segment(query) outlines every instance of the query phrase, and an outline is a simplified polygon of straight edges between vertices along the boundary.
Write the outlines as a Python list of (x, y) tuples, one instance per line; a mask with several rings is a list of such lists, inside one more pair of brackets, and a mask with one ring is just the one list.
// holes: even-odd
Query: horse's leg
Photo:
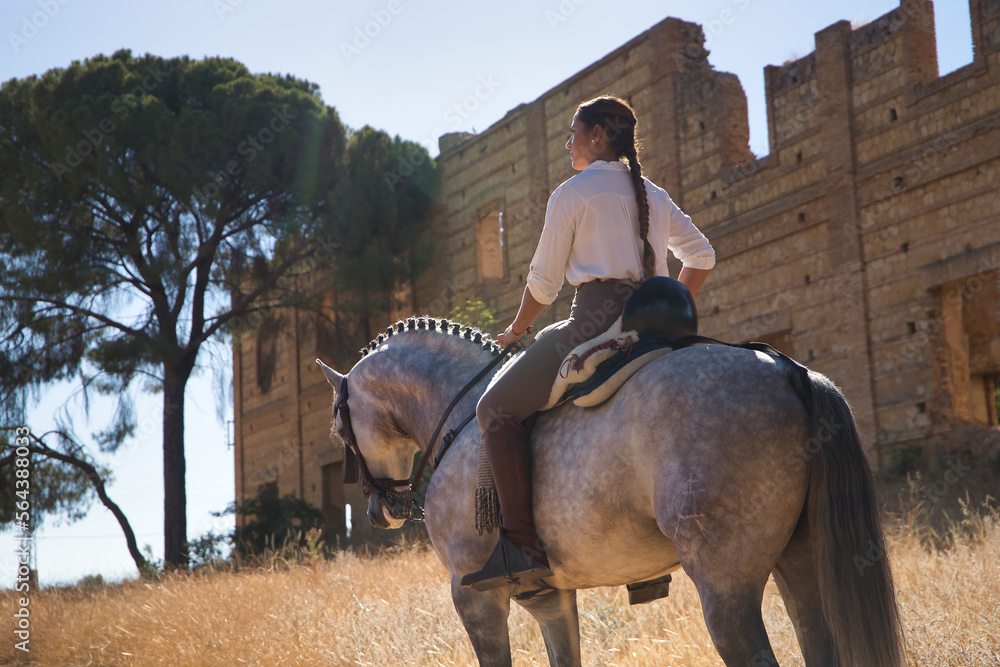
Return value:
[[(769, 576), (787, 543), (796, 521), (793, 505), (801, 506), (801, 501), (759, 508), (752, 502), (737, 506), (739, 494), (712, 494), (706, 490), (696, 504), (693, 499), (676, 503), (659, 523), (665, 534), (673, 535), (679, 561), (685, 573), (691, 578), (699, 593), (706, 625), (718, 652), (728, 667), (761, 667), (777, 665), (761, 614), (763, 592)], [(692, 485), (679, 485), (683, 489)]]
[(769, 667), (778, 665), (771, 648), (761, 614), (763, 586), (753, 590), (739, 590), (719, 589), (695, 580), (702, 604), (705, 621), (716, 649), (728, 667)]
[(510, 608), (509, 588), (502, 588), (491, 591), (481, 592), (459, 586), (459, 576), (452, 576), (452, 596), (454, 604), (470, 639), (481, 667), (503, 667), (511, 665), (511, 654), (507, 621)]
[(577, 667), (581, 665), (580, 632), (575, 590), (564, 590), (560, 589), (518, 602), (531, 614), (540, 625), (545, 644), (550, 665), (561, 667)]
[(813, 552), (804, 518), (796, 530), (777, 563), (774, 572), (774, 577), (791, 620), (807, 667), (833, 667), (836, 661), (832, 638), (823, 611), (819, 588), (819, 582)]

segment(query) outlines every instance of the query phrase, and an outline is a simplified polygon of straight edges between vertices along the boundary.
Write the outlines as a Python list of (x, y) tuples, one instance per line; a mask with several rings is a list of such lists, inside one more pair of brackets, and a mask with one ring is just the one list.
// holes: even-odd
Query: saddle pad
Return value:
[(609, 398), (636, 372), (643, 366), (672, 349), (661, 340), (645, 342), (640, 340), (636, 331), (622, 332), (620, 319), (609, 331), (578, 346), (565, 357), (551, 390), (549, 400), (540, 410), (548, 410), (572, 399), (576, 405), (583, 407), (596, 406)]
[(607, 369), (600, 367), (591, 382), (586, 383), (573, 393), (577, 397), (572, 400), (576, 406), (591, 407), (598, 405), (612, 397), (625, 382), (644, 366), (667, 353), (673, 351), (671, 347), (663, 347), (661, 343), (655, 346), (649, 346), (642, 348), (633, 348), (632, 354), (620, 353), (618, 357), (607, 360)]

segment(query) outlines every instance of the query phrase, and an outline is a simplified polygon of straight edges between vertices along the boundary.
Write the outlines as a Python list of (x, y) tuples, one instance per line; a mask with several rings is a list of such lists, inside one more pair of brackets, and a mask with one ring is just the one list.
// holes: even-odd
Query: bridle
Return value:
[(385, 500), (390, 507), (395, 508), (398, 503), (408, 504), (412, 502), (412, 490), (398, 491), (397, 487), (410, 486), (410, 479), (396, 480), (389, 478), (376, 478), (372, 476), (363, 455), (360, 450), (353, 428), (348, 403), (348, 377), (344, 375), (333, 407), (334, 419), (340, 417), (342, 425), (341, 436), (345, 445), (345, 462), (343, 483), (348, 484), (359, 482), (359, 472), (365, 499), (375, 490), (379, 498)]
[[(432, 458), (433, 450), (439, 435), (446, 421), (456, 406), (483, 377), (504, 360), (511, 351), (519, 345), (515, 342), (509, 345), (458, 392), (441, 417), (432, 435), (419, 465), (412, 479), (395, 479), (383, 477), (373, 477), (358, 444), (351, 421), (348, 403), (348, 375), (343, 376), (333, 408), (334, 419), (340, 418), (342, 426), (340, 435), (345, 445), (344, 484), (352, 484), (361, 481), (364, 495), (366, 499), (374, 492), (393, 518), (414, 521), (423, 521), (423, 508), (415, 504), (416, 489), (421, 481), (426, 465)], [(475, 416), (474, 410), (461, 423), (446, 433), (442, 440), (442, 447), (433, 462), (432, 470), (436, 469), (444, 455), (460, 432)], [(414, 508), (420, 513), (416, 516), (412, 516)]]

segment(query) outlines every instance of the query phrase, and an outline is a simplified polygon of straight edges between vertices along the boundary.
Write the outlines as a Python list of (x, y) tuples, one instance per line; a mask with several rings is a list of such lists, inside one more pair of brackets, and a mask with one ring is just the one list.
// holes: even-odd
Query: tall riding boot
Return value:
[(502, 525), (500, 540), (482, 570), (463, 576), (461, 586), (471, 586), (477, 590), (485, 590), (545, 577), (552, 575), (545, 552), (536, 533), (532, 515), (531, 460), (527, 442), (528, 430), (515, 417), (505, 416), (492, 420), (482, 435), (499, 500)]

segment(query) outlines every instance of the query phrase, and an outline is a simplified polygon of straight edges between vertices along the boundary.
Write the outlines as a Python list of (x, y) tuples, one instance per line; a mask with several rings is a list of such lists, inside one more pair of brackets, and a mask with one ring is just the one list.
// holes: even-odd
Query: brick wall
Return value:
[[(770, 154), (757, 159), (749, 153), (745, 95), (736, 76), (712, 70), (705, 54), (700, 26), (669, 18), (533, 101), (516, 109), (482, 133), (443, 147), (440, 159), (446, 214), (433, 221), (455, 285), (453, 303), (482, 297), (507, 322), (515, 314), (523, 288), (523, 277), (540, 232), (546, 195), (572, 174), (563, 144), (577, 103), (607, 91), (632, 100), (645, 138), (644, 173), (665, 188), (713, 241), (720, 260), (699, 297), (703, 332), (732, 340), (772, 339), (808, 365), (834, 378), (853, 404), (865, 443), (878, 458), (904, 443), (931, 438), (938, 426), (971, 411), (949, 407), (961, 403), (933, 360), (961, 356), (962, 335), (950, 344), (940, 320), (942, 285), (928, 285), (928, 265), (1000, 242), (995, 179), (1000, 143), (992, 138), (1000, 107), (997, 64), (1000, 41), (1000, 7), (995, 1), (972, 4), (976, 62), (943, 78), (938, 77), (932, 2), (904, 0), (898, 8), (855, 30), (844, 20), (816, 33), (816, 50), (801, 59), (765, 69)], [(486, 286), (476, 275), (472, 214), (480, 202), (498, 197), (504, 202), (510, 238), (508, 282)], [(544, 321), (560, 319), (567, 314), (573, 290), (567, 285)], [(952, 287), (975, 276), (983, 267), (948, 282)]]

